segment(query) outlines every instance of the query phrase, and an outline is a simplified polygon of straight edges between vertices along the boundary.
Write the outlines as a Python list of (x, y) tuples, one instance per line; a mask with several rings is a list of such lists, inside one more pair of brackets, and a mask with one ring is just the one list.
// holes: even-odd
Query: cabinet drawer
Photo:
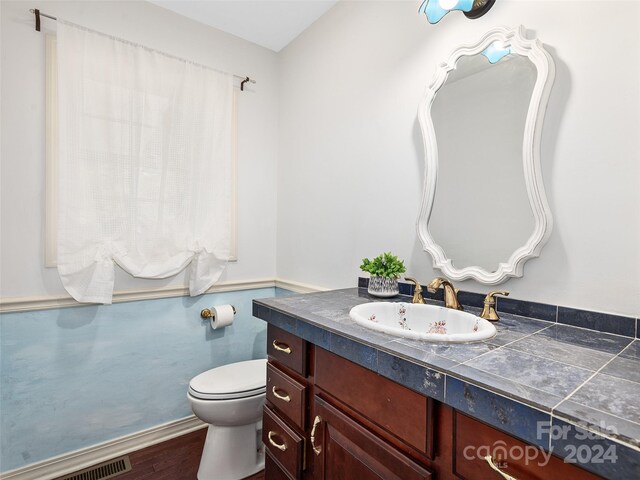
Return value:
[(433, 442), (427, 440), (433, 438), (433, 401), (409, 389), (329, 352), (316, 347), (315, 352), (315, 381), (316, 385), (340, 401), (396, 437), (431, 458), (433, 457)]
[(263, 441), (268, 454), (290, 475), (294, 478), (300, 478), (303, 467), (304, 443), (304, 439), (289, 427), (267, 406), (265, 405), (263, 419)]
[(296, 480), (283, 470), (282, 470), (267, 451), (265, 455), (265, 460), (264, 479), (267, 480)]
[(305, 425), (305, 411), (306, 387), (295, 380), (271, 364), (267, 364), (267, 371), (266, 398), (273, 406), (295, 425), (304, 431)]
[(601, 478), (575, 465), (569, 464), (554, 456), (544, 457), (541, 450), (463, 414), (454, 412), (454, 472), (461, 478), (467, 480), (500, 480), (502, 476), (491, 468), (485, 457), (489, 454), (498, 468), (506, 474), (519, 480), (550, 480), (554, 479), (593, 480)]
[(267, 354), (274, 360), (288, 367), (306, 377), (306, 342), (302, 339), (291, 334), (272, 325), (268, 325), (267, 334)]

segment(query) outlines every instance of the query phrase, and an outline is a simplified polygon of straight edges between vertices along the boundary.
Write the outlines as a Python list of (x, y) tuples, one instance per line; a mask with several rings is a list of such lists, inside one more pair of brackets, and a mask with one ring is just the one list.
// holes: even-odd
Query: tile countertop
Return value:
[[(393, 337), (357, 325), (349, 316), (350, 309), (357, 304), (385, 300), (370, 296), (363, 287), (332, 291), (254, 300), (253, 315), (423, 394), (445, 403), (460, 411), (571, 461), (579, 463), (585, 468), (608, 478), (640, 478), (640, 340), (501, 312), (501, 320), (496, 323), (497, 334), (494, 338), (477, 343), (457, 344), (433, 343)], [(401, 295), (389, 300), (410, 303), (411, 297)], [(465, 307), (466, 311), (478, 314), (478, 308)], [(442, 302), (425, 300), (438, 306)]]

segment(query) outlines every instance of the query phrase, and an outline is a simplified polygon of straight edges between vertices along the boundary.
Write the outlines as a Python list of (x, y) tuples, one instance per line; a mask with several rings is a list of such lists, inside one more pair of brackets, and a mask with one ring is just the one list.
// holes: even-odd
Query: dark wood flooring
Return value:
[[(115, 480), (196, 480), (202, 450), (206, 435), (207, 429), (205, 428), (197, 431), (129, 454), (132, 467), (131, 471), (113, 478)], [(261, 472), (244, 480), (264, 480), (264, 473)]]

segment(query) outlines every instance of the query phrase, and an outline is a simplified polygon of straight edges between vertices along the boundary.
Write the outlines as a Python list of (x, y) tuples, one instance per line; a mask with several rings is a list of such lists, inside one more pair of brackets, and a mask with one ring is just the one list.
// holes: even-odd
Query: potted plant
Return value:
[(361, 270), (370, 274), (368, 290), (369, 294), (380, 297), (392, 297), (399, 294), (398, 279), (406, 270), (404, 262), (390, 252), (379, 255), (372, 260), (365, 258), (362, 261)]

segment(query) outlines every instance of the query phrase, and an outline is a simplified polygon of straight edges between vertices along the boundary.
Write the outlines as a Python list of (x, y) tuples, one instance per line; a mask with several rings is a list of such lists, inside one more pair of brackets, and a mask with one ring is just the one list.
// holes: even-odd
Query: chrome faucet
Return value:
[(412, 303), (417, 304), (424, 304), (425, 302), (422, 293), (422, 288), (419, 282), (419, 281), (414, 278), (410, 277), (404, 277), (406, 281), (411, 282), (415, 284), (414, 292), (412, 300)]
[(434, 293), (441, 287), (444, 289), (444, 293), (445, 307), (454, 309), (459, 310), (463, 310), (462, 306), (459, 302), (457, 298), (457, 292), (452, 283), (448, 279), (441, 277), (436, 277), (428, 284), (427, 288), (429, 292)]

